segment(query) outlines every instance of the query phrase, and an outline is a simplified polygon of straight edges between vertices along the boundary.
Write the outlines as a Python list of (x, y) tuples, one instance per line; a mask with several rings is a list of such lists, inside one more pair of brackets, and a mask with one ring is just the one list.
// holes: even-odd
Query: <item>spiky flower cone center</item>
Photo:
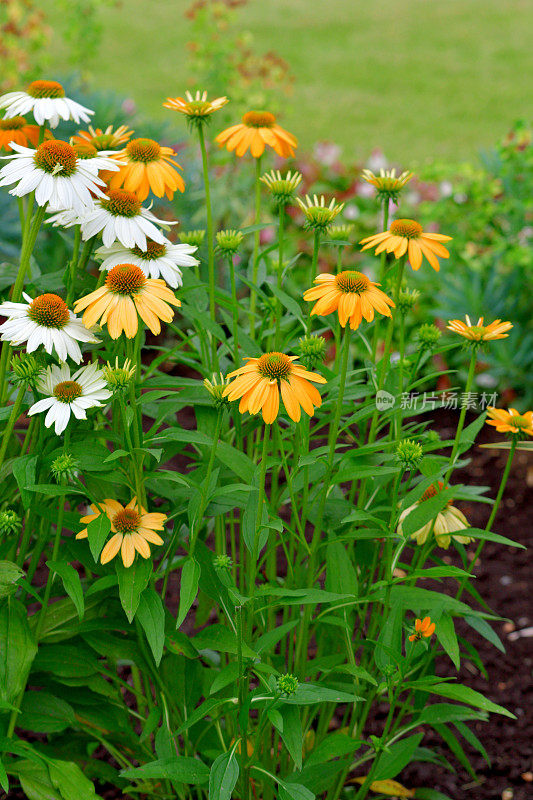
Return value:
[(242, 122), (249, 127), (253, 127), (258, 128), (265, 127), (269, 128), (273, 126), (276, 120), (275, 116), (271, 113), (267, 111), (251, 111), (244, 114), (242, 118)]
[(444, 484), (440, 481), (438, 481), (438, 491), (434, 484), (430, 485), (420, 498), (420, 502), (423, 502), (435, 496), (444, 488)]
[(113, 519), (113, 524), (117, 531), (123, 534), (131, 533), (137, 530), (140, 524), (141, 520), (140, 514), (134, 508), (124, 508), (124, 509), (116, 513)]
[(131, 140), (126, 147), (126, 152), (130, 160), (143, 163), (147, 163), (159, 160), (161, 153), (161, 147), (156, 141), (146, 138), (137, 138)]
[(193, 101), (189, 101), (186, 105), (186, 113), (191, 116), (196, 116), (200, 117), (209, 114), (211, 110), (211, 103), (207, 101), (199, 101), (195, 100)]
[(151, 240), (147, 240), (146, 251), (141, 250), (137, 245), (132, 248), (132, 252), (138, 257), (145, 260), (154, 260), (164, 256), (166, 252), (166, 245), (158, 243)]
[(75, 149), (69, 144), (65, 142), (57, 140), (49, 140), (39, 145), (34, 155), (34, 162), (37, 167), (50, 174), (57, 174), (65, 177), (69, 177), (76, 171), (77, 159), (77, 154)]
[(107, 150), (111, 149), (118, 144), (113, 134), (102, 134), (98, 135), (94, 135), (90, 140), (90, 144), (94, 146), (98, 150)]
[(55, 81), (37, 80), (29, 84), (27, 91), (28, 94), (33, 97), (38, 99), (43, 98), (61, 98), (65, 96), (65, 91), (61, 84)]
[(520, 415), (515, 415), (517, 416), (512, 415), (509, 420), (509, 424), (515, 427), (522, 429), (526, 429), (531, 427), (531, 424), (528, 419)]
[(107, 198), (100, 201), (103, 208), (113, 215), (118, 216), (133, 217), (138, 215), (141, 208), (141, 204), (136, 195), (132, 192), (121, 189), (112, 189), (107, 192)]
[(67, 324), (70, 318), (68, 307), (61, 297), (52, 293), (39, 296), (32, 301), (28, 309), (28, 317), (34, 322), (43, 327), (61, 329)]
[(410, 219), (397, 219), (390, 226), (390, 233), (397, 236), (410, 239), (417, 239), (423, 234), (423, 228), (419, 223)]
[(24, 116), (16, 116), (9, 119), (0, 119), (0, 130), (19, 130), (28, 124)]
[(279, 380), (288, 376), (291, 371), (292, 362), (286, 355), (278, 352), (273, 352), (261, 356), (258, 362), (258, 371), (261, 376), (270, 380)]
[(343, 271), (336, 276), (335, 283), (339, 290), (345, 293), (354, 293), (361, 294), (368, 290), (371, 282), (365, 275), (357, 271)]
[(119, 264), (112, 268), (108, 273), (105, 283), (108, 290), (114, 293), (125, 295), (132, 295), (137, 294), (146, 283), (146, 278), (142, 270), (138, 266), (131, 264)]
[(82, 387), (78, 382), (69, 380), (58, 383), (54, 388), (54, 395), (60, 402), (69, 404), (74, 400), (82, 395)]

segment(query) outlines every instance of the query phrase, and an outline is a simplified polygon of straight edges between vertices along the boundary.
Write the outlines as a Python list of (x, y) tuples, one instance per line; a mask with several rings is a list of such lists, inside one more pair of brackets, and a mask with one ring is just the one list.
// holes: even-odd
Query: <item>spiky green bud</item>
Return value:
[(414, 471), (419, 465), (423, 455), (423, 453), (421, 445), (411, 439), (406, 439), (398, 442), (395, 453), (396, 459), (406, 471)]
[(244, 236), (242, 232), (237, 230), (223, 230), (216, 233), (217, 250), (220, 254), (226, 257), (232, 257), (238, 250), (242, 243)]
[(294, 675), (290, 674), (286, 674), (281, 676), (277, 680), (277, 688), (280, 693), (286, 696), (293, 695), (297, 690), (299, 685), (299, 681)]
[(187, 232), (181, 232), (178, 234), (181, 243), (183, 243), (198, 247), (202, 245), (204, 240), (206, 231), (203, 229), (196, 230), (192, 230)]

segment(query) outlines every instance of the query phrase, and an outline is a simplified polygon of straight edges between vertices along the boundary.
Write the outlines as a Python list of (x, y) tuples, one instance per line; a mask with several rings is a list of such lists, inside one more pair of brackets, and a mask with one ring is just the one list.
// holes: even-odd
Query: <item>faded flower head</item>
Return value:
[(301, 173), (288, 171), (284, 178), (279, 170), (273, 170), (261, 176), (260, 181), (266, 185), (272, 196), (276, 204), (280, 206), (285, 206), (289, 204), (293, 198), (296, 190), (302, 179)]

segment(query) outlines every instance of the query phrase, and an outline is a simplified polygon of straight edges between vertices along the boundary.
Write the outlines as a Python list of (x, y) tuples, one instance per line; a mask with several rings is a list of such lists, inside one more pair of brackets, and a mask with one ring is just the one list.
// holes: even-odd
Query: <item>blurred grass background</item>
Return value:
[[(531, 116), (532, 102), (527, 86), (533, 73), (533, 50), (530, 39), (533, 28), (533, 3), (529, 0), (354, 0), (252, 0), (237, 13), (238, 27), (253, 34), (253, 46), (259, 52), (274, 50), (287, 61), (294, 77), (293, 94), (283, 101), (282, 123), (299, 137), (302, 146), (309, 148), (319, 139), (335, 140), (348, 156), (365, 157), (375, 148), (381, 148), (391, 160), (411, 165), (437, 157), (464, 159), (500, 138), (516, 118)], [(104, 3), (99, 10), (102, 34), (97, 53), (89, 53), (89, 68), (97, 87), (113, 89), (132, 98), (141, 110), (158, 117), (168, 114), (160, 106), (167, 94), (180, 94), (190, 83), (187, 43), (191, 38), (191, 23), (184, 15), (192, 0), (123, 0), (117, 5)], [(42, 0), (41, 5), (53, 30), (50, 77), (67, 69), (68, 37), (62, 26), (63, 7), (55, 0)]]

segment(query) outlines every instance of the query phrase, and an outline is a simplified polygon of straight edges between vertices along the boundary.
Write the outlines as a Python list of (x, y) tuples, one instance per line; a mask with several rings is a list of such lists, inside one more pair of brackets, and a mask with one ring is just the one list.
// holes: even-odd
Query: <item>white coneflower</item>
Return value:
[(192, 255), (198, 248), (187, 244), (173, 244), (168, 241), (162, 244), (148, 239), (146, 248), (142, 249), (136, 246), (132, 248), (126, 248), (118, 241), (108, 247), (100, 247), (94, 254), (103, 258), (100, 270), (110, 270), (117, 265), (127, 263), (140, 267), (146, 276), (152, 278), (163, 278), (170, 287), (175, 288), (183, 286), (181, 267), (196, 266), (200, 262)]
[(140, 201), (135, 193), (121, 189), (110, 189), (105, 196), (95, 202), (92, 209), (85, 212), (80, 219), (83, 240), (87, 240), (101, 232), (104, 246), (109, 247), (117, 240), (127, 248), (138, 247), (146, 251), (147, 238), (159, 244), (167, 244), (167, 239), (155, 225), (166, 226), (172, 224), (176, 224), (157, 219), (148, 209), (143, 208)]
[(71, 120), (77, 123), (90, 121), (90, 117), (94, 112), (65, 96), (65, 91), (61, 84), (55, 81), (37, 80), (30, 83), (26, 91), (16, 91), (5, 94), (0, 97), (0, 107), (5, 109), (5, 119), (26, 114), (31, 112), (37, 124), (42, 125), (46, 123), (52, 128), (56, 128), (62, 118), (64, 121)]
[(28, 411), (29, 416), (46, 411), (45, 426), (50, 427), (55, 424), (55, 432), (58, 436), (66, 429), (72, 413), (77, 419), (86, 419), (86, 410), (92, 407), (101, 407), (104, 401), (109, 399), (113, 394), (106, 388), (107, 384), (96, 362), (79, 369), (71, 376), (69, 366), (65, 364), (49, 367), (37, 384), (38, 392), (48, 395), (34, 404)]
[(68, 356), (76, 363), (80, 363), (82, 356), (79, 342), (96, 343), (100, 341), (84, 325), (68, 308), (65, 302), (56, 294), (44, 294), (33, 299), (24, 293), (25, 303), (7, 301), (0, 305), (0, 314), (9, 318), (0, 327), (2, 341), (9, 341), (11, 345), (18, 346), (25, 343), (27, 352), (33, 352), (42, 344), (47, 353), (52, 354), (54, 350), (61, 361), (66, 361)]
[(0, 187), (16, 184), (10, 191), (11, 195), (21, 197), (35, 191), (35, 200), (40, 207), (49, 204), (50, 210), (60, 211), (71, 208), (81, 214), (87, 207), (93, 206), (93, 195), (104, 196), (100, 188), (106, 185), (97, 175), (94, 166), (88, 166), (86, 161), (79, 158), (75, 149), (68, 142), (52, 139), (44, 142), (35, 149), (28, 148), (12, 143), (12, 149), (16, 152), (2, 158), (10, 162), (0, 169)]

